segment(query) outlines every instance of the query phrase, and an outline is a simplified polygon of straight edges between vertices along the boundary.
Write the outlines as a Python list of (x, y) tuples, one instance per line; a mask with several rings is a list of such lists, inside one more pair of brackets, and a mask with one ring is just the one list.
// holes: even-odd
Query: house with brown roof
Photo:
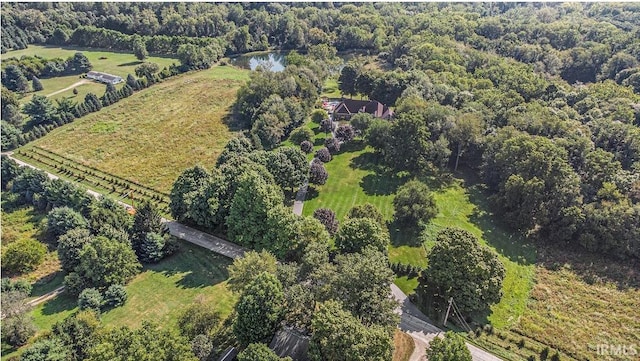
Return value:
[(364, 100), (344, 99), (334, 108), (333, 115), (333, 120), (349, 120), (354, 114), (361, 113), (368, 113), (378, 118), (389, 119), (392, 115), (392, 111), (385, 105), (375, 100)]

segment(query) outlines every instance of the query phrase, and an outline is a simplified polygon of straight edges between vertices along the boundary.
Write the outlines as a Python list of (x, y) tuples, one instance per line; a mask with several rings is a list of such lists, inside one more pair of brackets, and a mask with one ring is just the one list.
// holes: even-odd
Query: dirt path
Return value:
[(62, 286), (58, 288), (45, 294), (38, 297), (28, 302), (27, 303), (28, 306), (32, 307), (44, 302), (55, 297), (64, 291), (64, 286)]
[(91, 81), (86, 79), (83, 79), (65, 88), (54, 92), (47, 95), (47, 97), (50, 97), (74, 88), (77, 86), (88, 83), (92, 82)]

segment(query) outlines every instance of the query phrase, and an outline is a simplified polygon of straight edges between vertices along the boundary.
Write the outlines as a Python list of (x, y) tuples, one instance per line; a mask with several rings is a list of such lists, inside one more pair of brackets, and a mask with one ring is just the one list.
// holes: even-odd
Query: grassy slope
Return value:
[(43, 138), (28, 145), (36, 145), (71, 158), (78, 162), (93, 166), (103, 171), (136, 181), (161, 191), (168, 192), (176, 178), (183, 170), (196, 164), (201, 164), (210, 168), (232, 133), (223, 122), (239, 88), (248, 77), (248, 71), (226, 66), (218, 66), (208, 70), (181, 75), (151, 87), (100, 111), (86, 116), (53, 131)]
[[(426, 253), (433, 242), (432, 238), (441, 228), (453, 226), (465, 229), (480, 237), (481, 242), (497, 250), (506, 269), (507, 273), (503, 288), (504, 296), (501, 302), (493, 307), (489, 319), (495, 327), (506, 327), (513, 324), (524, 311), (530, 290), (533, 286), (535, 251), (523, 241), (502, 230), (498, 225), (492, 224), (478, 190), (473, 192), (474, 203), (470, 201), (470, 196), (462, 184), (458, 183), (451, 186), (438, 190), (435, 195), (439, 210), (439, 214), (429, 225), (425, 242), (406, 230), (390, 227), (393, 243), (389, 250), (390, 257), (393, 262), (409, 263), (421, 266), (426, 266)], [(371, 150), (355, 143), (349, 146), (355, 151), (344, 151), (325, 165), (330, 177), (325, 185), (317, 187), (318, 194), (310, 193), (310, 199), (305, 204), (303, 213), (310, 216), (316, 208), (326, 207), (331, 208), (341, 221), (352, 206), (365, 203), (372, 203), (380, 210), (387, 220), (391, 221), (393, 214), (393, 207), (392, 203), (395, 191), (406, 179), (393, 178), (376, 174), (375, 169), (370, 163), (373, 159)], [(406, 292), (412, 292), (417, 284), (417, 280), (404, 277), (397, 279), (397, 284)]]
[[(102, 322), (110, 327), (125, 326), (138, 327), (143, 320), (156, 321), (162, 328), (174, 328), (179, 314), (198, 297), (203, 297), (205, 301), (220, 311), (224, 319), (230, 313), (236, 298), (227, 288), (225, 280), (229, 277), (225, 268), (232, 262), (221, 256), (216, 255), (207, 250), (181, 241), (181, 247), (179, 252), (155, 265), (147, 267), (127, 285), (128, 299), (124, 306), (103, 313)], [(70, 315), (77, 309), (75, 299), (64, 295), (38, 306), (32, 311), (36, 324), (41, 331), (50, 329), (52, 325)]]
[[(131, 74), (135, 75), (135, 67), (141, 63), (135, 57), (132, 53), (128, 53), (108, 51), (101, 51), (93, 49), (70, 47), (66, 47), (62, 48), (58, 47), (31, 45), (26, 49), (8, 52), (2, 55), (2, 59), (13, 57), (19, 58), (25, 55), (32, 56), (37, 55), (46, 58), (61, 58), (65, 59), (73, 55), (78, 51), (83, 53), (89, 60), (93, 66), (93, 70), (104, 72), (120, 76), (126, 78), (127, 74)], [(70, 86), (75, 83), (81, 80), (77, 74), (69, 76), (41, 79), (44, 89), (41, 91), (27, 94), (21, 101), (25, 102), (30, 100), (32, 95), (36, 94), (41, 95), (47, 95)], [(87, 93), (92, 92), (100, 97), (105, 92), (105, 85), (94, 82), (90, 82), (77, 86), (79, 94), (75, 97), (71, 89), (53, 96), (54, 99), (64, 97), (70, 97), (77, 101), (82, 101)], [(161, 69), (174, 63), (179, 63), (178, 59), (166, 57), (149, 57), (146, 61), (152, 62), (158, 64)]]

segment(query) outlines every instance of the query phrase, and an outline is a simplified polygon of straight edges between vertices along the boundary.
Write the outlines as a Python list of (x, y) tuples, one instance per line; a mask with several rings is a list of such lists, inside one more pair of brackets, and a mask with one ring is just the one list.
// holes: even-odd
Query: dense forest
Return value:
[[(356, 137), (374, 150), (374, 161), (381, 174), (421, 179), (429, 175), (446, 182), (452, 175), (477, 177), (496, 215), (512, 230), (534, 241), (597, 253), (603, 256), (637, 263), (640, 253), (640, 4), (394, 3), (227, 3), (2, 3), (2, 53), (36, 43), (88, 47), (178, 55), (184, 69), (165, 69), (170, 77), (184, 70), (211, 67), (220, 57), (266, 49), (289, 50), (287, 69), (281, 72), (256, 71), (238, 92), (230, 119), (245, 134), (228, 142), (216, 164), (189, 168), (176, 180), (171, 193), (171, 215), (178, 221), (225, 234), (232, 242), (256, 250), (230, 267), (231, 287), (239, 296), (232, 334), (247, 353), (261, 354), (257, 344), (269, 339), (281, 323), (292, 327), (311, 337), (310, 356), (318, 360), (389, 360), (393, 349), (391, 337), (397, 321), (387, 295), (393, 276), (386, 251), (391, 239), (378, 209), (354, 207), (340, 227), (332, 210), (319, 208), (313, 217), (297, 217), (284, 202), (309, 174), (311, 184), (322, 184), (331, 176), (322, 165)], [(438, 245), (429, 253), (428, 277), (421, 278), (421, 289), (446, 301), (451, 273), (446, 267), (464, 258), (463, 280), (485, 284), (459, 297), (463, 314), (485, 310), (500, 300), (504, 268), (494, 253), (480, 246), (474, 234), (447, 228), (436, 235)], [(333, 130), (325, 112), (314, 108), (327, 78), (336, 78), (343, 96), (366, 96), (394, 108), (391, 122), (361, 114), (340, 127), (309, 164), (305, 155), (314, 148), (301, 126), (310, 118), (329, 134)], [(39, 104), (52, 114), (43, 118), (32, 99), (19, 114), (19, 103), (9, 83), (21, 62), (13, 59), (3, 71), (3, 139), (26, 118), (29, 124), (46, 124), (60, 114), (73, 113), (65, 104)], [(399, 188), (394, 202), (395, 222), (418, 230), (437, 214), (432, 196), (420, 181), (411, 181)], [(87, 113), (106, 101), (95, 97), (84, 102)], [(362, 55), (341, 65), (340, 52), (352, 52)], [(132, 77), (126, 82), (132, 92), (147, 87)], [(472, 250), (451, 256), (456, 249)], [(280, 146), (288, 140), (294, 147)]]

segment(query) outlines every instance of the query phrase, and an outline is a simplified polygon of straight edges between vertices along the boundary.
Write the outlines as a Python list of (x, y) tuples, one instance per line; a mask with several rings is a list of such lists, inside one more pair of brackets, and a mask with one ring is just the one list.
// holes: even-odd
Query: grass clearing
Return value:
[(44, 137), (25, 146), (25, 148), (37, 146), (64, 156), (80, 164), (97, 168), (101, 171), (128, 179), (166, 193), (170, 191), (173, 182), (184, 169), (199, 164), (211, 169), (222, 148), (233, 135), (223, 120), (235, 98), (237, 90), (248, 78), (248, 71), (226, 66), (217, 66), (212, 69), (181, 75), (155, 85), (115, 104), (56, 129)]
[[(89, 60), (93, 66), (93, 70), (120, 76), (126, 78), (127, 74), (135, 74), (135, 68), (141, 63), (132, 53), (120, 52), (109, 50), (101, 50), (73, 47), (66, 47), (31, 45), (28, 48), (9, 52), (1, 55), (3, 59), (14, 57), (19, 58), (26, 55), (31, 56), (37, 55), (48, 59), (53, 58), (61, 58), (66, 59), (72, 56), (77, 52), (82, 52)], [(33, 95), (48, 95), (71, 86), (79, 81), (83, 80), (77, 75), (41, 79), (44, 89), (38, 92), (27, 93), (21, 100), (22, 104), (29, 101)], [(76, 97), (73, 93), (73, 88), (57, 94), (51, 98), (69, 97), (79, 102), (83, 101), (85, 95), (91, 92), (101, 97), (105, 90), (105, 84), (89, 81), (77, 86), (79, 93)], [(178, 58), (151, 56), (145, 60), (159, 65), (160, 69), (173, 63), (179, 64)]]
[[(524, 312), (530, 292), (534, 284), (535, 249), (524, 240), (504, 231), (500, 224), (495, 224), (480, 189), (473, 187), (466, 187), (463, 181), (457, 179), (451, 185), (436, 189), (434, 196), (439, 208), (439, 213), (428, 225), (425, 239), (406, 229), (397, 228), (392, 222), (389, 227), (392, 238), (392, 244), (389, 249), (390, 260), (425, 267), (427, 251), (433, 246), (434, 238), (438, 231), (445, 227), (457, 227), (467, 230), (480, 238), (481, 243), (496, 250), (506, 269), (506, 275), (503, 286), (504, 295), (500, 303), (492, 307), (488, 320), (497, 328), (506, 328), (514, 324)], [(347, 145), (325, 166), (329, 174), (326, 184), (310, 190), (303, 211), (303, 215), (311, 215), (315, 209), (326, 207), (335, 211), (338, 219), (342, 220), (350, 208), (359, 204), (370, 203), (376, 206), (388, 221), (393, 220), (393, 198), (398, 187), (408, 180), (380, 172), (373, 151), (357, 140)], [(406, 293), (412, 293), (418, 283), (416, 279), (397, 278), (397, 285)]]
[[(231, 260), (194, 245), (181, 241), (179, 252), (157, 264), (148, 266), (127, 285), (128, 298), (124, 306), (104, 312), (101, 317), (103, 324), (110, 327), (127, 326), (138, 328), (143, 320), (158, 322), (161, 328), (171, 329), (177, 327), (177, 316), (198, 297), (202, 297), (203, 301), (220, 311), (223, 319), (230, 314), (237, 297), (227, 288), (226, 279), (228, 278), (227, 267), (231, 264)], [(63, 294), (36, 307), (32, 312), (36, 324), (41, 332), (48, 330), (57, 322), (62, 320), (77, 310), (76, 299)]]

